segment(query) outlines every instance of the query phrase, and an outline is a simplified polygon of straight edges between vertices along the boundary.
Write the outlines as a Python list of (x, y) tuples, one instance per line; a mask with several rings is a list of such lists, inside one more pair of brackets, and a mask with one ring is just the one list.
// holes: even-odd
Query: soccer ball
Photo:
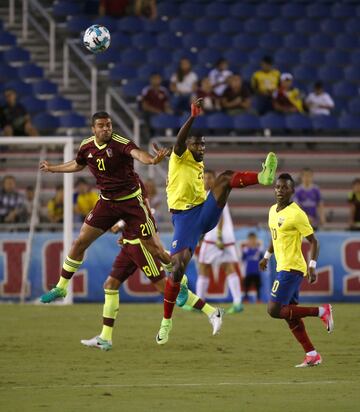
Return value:
[(93, 53), (97, 53), (105, 51), (109, 47), (111, 39), (110, 33), (108, 29), (101, 25), (93, 25), (86, 29), (83, 38), (83, 42), (86, 48)]

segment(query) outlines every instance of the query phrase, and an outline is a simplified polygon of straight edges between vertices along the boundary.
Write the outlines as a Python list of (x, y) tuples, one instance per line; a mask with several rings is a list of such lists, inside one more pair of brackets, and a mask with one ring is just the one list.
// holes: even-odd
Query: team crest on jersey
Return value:
[(108, 157), (112, 157), (113, 156), (113, 152), (111, 148), (107, 148), (109, 149), (106, 149), (106, 152)]
[(279, 217), (278, 222), (278, 226), (281, 227), (285, 220), (285, 218), (281, 217)]
[(176, 248), (177, 244), (178, 241), (176, 240), (172, 242), (172, 248)]

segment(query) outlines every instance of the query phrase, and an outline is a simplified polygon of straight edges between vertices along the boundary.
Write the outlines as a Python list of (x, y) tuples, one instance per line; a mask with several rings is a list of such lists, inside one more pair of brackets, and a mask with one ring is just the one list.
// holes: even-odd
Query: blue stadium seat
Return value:
[(146, 54), (144, 50), (136, 49), (132, 47), (130, 47), (122, 51), (121, 56), (121, 61), (126, 62), (130, 65), (137, 66), (138, 66), (144, 63), (146, 58)]
[(136, 77), (137, 73), (135, 68), (125, 63), (117, 63), (110, 69), (109, 74), (109, 79), (114, 82), (117, 82), (132, 79)]
[(255, 63), (248, 64), (241, 68), (241, 72), (242, 76), (245, 80), (250, 81), (252, 76), (255, 71), (259, 70), (260, 66), (259, 67), (259, 62)]
[[(164, 76), (164, 79), (170, 80), (171, 76), (175, 73), (176, 73), (178, 67), (178, 63), (173, 63), (171, 64), (170, 64), (165, 67), (164, 68), (163, 72)], [(195, 69), (194, 70), (195, 72)]]
[(35, 64), (30, 63), (22, 66), (18, 68), (18, 71), (19, 77), (23, 79), (23, 80), (32, 81), (36, 80), (41, 79), (44, 77), (44, 73), (43, 69), (39, 66)]
[(142, 89), (148, 84), (148, 81), (146, 80), (132, 79), (134, 80), (131, 80), (126, 84), (122, 86), (122, 90), (125, 97), (134, 98), (138, 97), (141, 93)]
[(90, 26), (94, 23), (92, 21), (89, 17), (80, 15), (78, 16), (71, 16), (66, 22), (66, 29), (68, 33), (78, 35), (79, 31), (84, 31)]
[(137, 78), (141, 79), (142, 80), (148, 80), (150, 76), (154, 73), (158, 73), (162, 76), (163, 76), (163, 71), (164, 73), (163, 66), (154, 64), (155, 63), (148, 63), (138, 68), (137, 73)]
[(350, 63), (350, 56), (348, 52), (343, 50), (337, 49), (333, 49), (326, 53), (325, 58), (327, 64), (333, 66), (344, 66)]
[(48, 111), (57, 112), (68, 112), (72, 110), (72, 102), (68, 99), (64, 98), (60, 96), (57, 96), (52, 99), (47, 100), (46, 103), (46, 107)]
[(116, 48), (117, 49), (124, 49), (128, 47), (132, 40), (132, 38), (129, 34), (121, 32), (116, 32), (111, 35), (111, 47), (112, 49)]
[(294, 29), (294, 25), (292, 21), (293, 20), (288, 20), (284, 18), (280, 17), (279, 18), (273, 19), (270, 24), (270, 31), (273, 32), (277, 33), (281, 33), (285, 35), (292, 32)]
[(109, 48), (111, 49), (103, 53), (99, 53), (95, 54), (95, 61), (97, 66), (100, 67), (107, 67), (109, 63), (113, 63), (122, 62), (123, 60), (123, 51), (127, 49), (118, 49), (115, 54), (113, 51), (113, 48)]
[[(197, 116), (196, 122), (194, 122), (193, 126), (193, 130), (198, 130), (203, 131), (203, 130), (208, 128), (207, 119), (208, 119), (208, 115), (203, 115), (198, 117)], [(184, 124), (189, 117), (189, 113), (185, 113), (179, 118), (180, 120), (179, 127)]]
[(280, 65), (285, 67), (289, 67), (297, 65), (299, 62), (299, 54), (298, 52), (291, 49), (287, 49), (284, 48), (277, 50), (274, 55), (274, 60), (276, 65)]
[(183, 40), (182, 36), (177, 36), (177, 35), (170, 32), (168, 32), (158, 35), (157, 39), (157, 43), (159, 47), (166, 49), (172, 49), (179, 48), (183, 47)]
[(319, 66), (323, 64), (324, 62), (324, 55), (320, 50), (308, 49), (300, 53), (300, 59), (301, 63), (306, 65), (313, 66)]
[(350, 34), (342, 33), (336, 36), (335, 41), (335, 46), (340, 49), (350, 50), (355, 49), (359, 47), (359, 42), (358, 35), (354, 34)]
[(179, 128), (180, 126), (180, 121), (179, 116), (162, 113), (151, 117), (151, 127), (157, 130), (172, 129)]
[(219, 20), (217, 19), (206, 17), (202, 17), (197, 20), (196, 23), (193, 28), (187, 31), (189, 32), (194, 31), (198, 33), (209, 34), (215, 33), (219, 31)]
[(309, 43), (308, 37), (303, 34), (297, 33), (295, 33), (297, 32), (286, 35), (284, 39), (284, 47), (293, 49), (300, 50), (304, 49), (308, 47)]
[(210, 70), (209, 67), (205, 66), (201, 64), (199, 64), (193, 67), (193, 71), (197, 74), (199, 79), (202, 79), (208, 76)]
[(34, 91), (33, 86), (32, 84), (23, 82), (24, 81), (18, 80), (10, 80), (3, 84), (3, 90), (10, 89), (12, 89), (16, 91), (16, 92), (19, 97), (23, 96), (32, 95)]
[[(241, 21), (237, 19), (232, 17), (227, 18), (220, 20), (219, 29), (220, 32), (234, 35), (239, 33), (242, 29), (242, 23)], [(209, 32), (213, 32), (213, 29), (212, 31)]]
[(0, 31), (0, 50), (5, 50), (11, 47), (16, 46), (16, 36), (6, 31)]
[(358, 18), (352, 18), (346, 22), (345, 29), (347, 33), (351, 34), (358, 33), (359, 31), (359, 22)]
[(332, 83), (337, 82), (343, 79), (344, 75), (344, 74), (342, 69), (338, 67), (329, 65), (327, 65), (320, 68), (319, 69), (318, 74), (318, 78), (327, 83)]
[(32, 118), (32, 122), (35, 127), (41, 132), (48, 132), (52, 131), (52, 132), (60, 126), (60, 123), (58, 118), (47, 113), (39, 113)]
[(208, 64), (213, 65), (222, 57), (222, 53), (220, 51), (212, 49), (207, 48), (202, 50), (198, 53), (198, 61), (202, 63), (203, 64)]
[(269, 24), (267, 20), (262, 19), (252, 18), (253, 19), (246, 20), (244, 23), (244, 31), (250, 33), (265, 33), (269, 32)]
[(210, 129), (216, 129), (214, 130), (222, 129), (227, 130), (232, 129), (234, 125), (233, 122), (233, 117), (228, 115), (224, 113), (214, 113), (207, 116), (206, 121), (207, 127)]
[(46, 103), (46, 101), (39, 99), (36, 98), (32, 96), (25, 96), (20, 99), (20, 103), (23, 104), (23, 105), (29, 114), (32, 115), (37, 114), (35, 113), (45, 112), (47, 108)]
[(233, 117), (234, 128), (237, 130), (249, 130), (253, 131), (260, 130), (261, 126), (260, 121), (258, 116), (251, 114), (240, 114), (242, 115), (237, 115)]
[(144, 28), (142, 29), (146, 32), (151, 33), (161, 33), (165, 32), (169, 30), (169, 27), (168, 22), (158, 18), (154, 20), (151, 20), (147, 19), (144, 23)]
[(69, 128), (82, 128), (87, 126), (87, 121), (85, 117), (81, 115), (74, 113), (69, 113), (71, 114), (67, 114), (60, 116), (59, 122), (60, 120), (60, 127)]
[(229, 64), (230, 68), (232, 68), (240, 66), (240, 70), (242, 69), (244, 65), (248, 63), (248, 53), (238, 49), (231, 48), (231, 49), (226, 50), (223, 55), (224, 58), (227, 59)]
[(183, 2), (181, 5), (180, 12), (181, 16), (186, 17), (190, 19), (196, 19), (198, 16), (205, 15), (205, 10), (204, 6), (197, 3), (189, 2)]
[(256, 11), (256, 15), (261, 18), (270, 19), (278, 17), (280, 14), (281, 8), (280, 10), (280, 5), (272, 3), (262, 3), (257, 6)]
[(207, 38), (204, 36), (199, 36), (199, 34), (194, 32), (193, 32), (183, 36), (182, 40), (183, 46), (189, 49), (193, 48), (200, 49), (207, 47)]
[(210, 2), (210, 3), (205, 9), (205, 14), (210, 17), (219, 18), (228, 17), (230, 14), (230, 7), (226, 3), (214, 2)]
[(314, 130), (335, 131), (338, 129), (338, 121), (336, 117), (329, 115), (320, 115), (312, 117), (313, 128)]
[(347, 18), (355, 16), (356, 12), (355, 4), (344, 4), (344, 2), (334, 4), (331, 8), (331, 15), (335, 18), (339, 19), (340, 18)]
[(122, 19), (118, 19), (117, 28), (119, 30), (126, 32), (135, 34), (141, 32), (143, 29), (144, 23), (142, 19), (138, 17), (134, 16), (128, 16), (124, 17), (120, 18)]
[(310, 66), (302, 65), (298, 65), (300, 66), (295, 67), (293, 71), (293, 73), (295, 80), (304, 83), (314, 83), (317, 79), (317, 71), (314, 67)]
[(303, 4), (291, 2), (286, 3), (288, 4), (283, 5), (281, 9), (281, 13), (282, 17), (289, 19), (298, 19), (300, 15), (301, 16), (304, 16), (306, 13), (306, 6)]
[(360, 66), (358, 65), (352, 65), (347, 67), (346, 67), (344, 71), (344, 80), (348, 81), (346, 82), (360, 83)]
[(262, 129), (278, 130), (282, 130), (286, 129), (286, 128), (285, 116), (282, 115), (277, 113), (271, 112), (270, 112), (266, 114), (262, 116), (261, 115), (260, 121)]
[[(172, 59), (169, 61), (178, 62), (181, 60), (179, 59), (185, 58), (189, 59), (192, 64), (196, 64), (198, 60), (198, 54), (196, 50), (193, 51), (184, 49), (176, 49), (178, 50), (174, 50), (172, 54)], [(206, 64), (206, 62), (203, 63)], [(203, 49), (206, 50), (208, 49)]]
[(177, 17), (179, 14), (179, 5), (174, 2), (173, 2), (164, 1), (158, 4), (157, 5), (157, 15), (160, 16), (173, 17)]
[(348, 104), (350, 114), (356, 116), (360, 116), (360, 97), (355, 97), (349, 102), (349, 106)]
[(343, 98), (350, 98), (354, 97), (358, 95), (358, 91), (357, 87), (353, 84), (345, 81), (342, 81), (338, 83), (333, 87), (333, 92), (335, 99), (336, 97)]
[(232, 43), (233, 47), (237, 48), (241, 50), (252, 50), (257, 47), (258, 47), (258, 39), (256, 36), (245, 33), (244, 34), (240, 34), (233, 37), (233, 39)]
[(360, 117), (356, 115), (344, 114), (339, 118), (339, 128), (346, 131), (360, 131)]
[(12, 67), (7, 64), (3, 63), (0, 63), (0, 82), (4, 82), (12, 80), (17, 80), (19, 76), (17, 71), (16, 68)]
[(176, 33), (188, 33), (193, 31), (197, 27), (194, 27), (193, 23), (191, 20), (183, 18), (178, 17), (170, 21), (169, 26), (171, 32)]
[(333, 39), (332, 37), (322, 33), (317, 33), (310, 37), (309, 43), (311, 48), (318, 49), (330, 49), (332, 48), (334, 44)]
[(353, 65), (360, 66), (360, 51), (358, 50), (356, 51), (354, 51), (351, 55), (351, 62)]
[(294, 27), (296, 32), (305, 34), (307, 35), (314, 32), (315, 26), (314, 21), (311, 20), (306, 18), (302, 18), (304, 19), (297, 20)]
[(5, 62), (7, 62), (11, 65), (17, 66), (25, 63), (30, 61), (30, 53), (26, 50), (20, 47), (14, 47), (10, 49), (3, 52), (3, 57)]
[(150, 50), (147, 53), (147, 61), (151, 64), (155, 64), (159, 66), (169, 64), (172, 60), (172, 55), (170, 50), (161, 48), (158, 48)]
[(143, 32), (135, 35), (131, 37), (133, 46), (137, 48), (138, 49), (147, 49), (157, 47), (158, 43), (158, 40), (156, 36), (152, 34)]
[(216, 33), (212, 35), (211, 34), (208, 38), (208, 47), (222, 50), (231, 47), (232, 41), (232, 40), (231, 36), (221, 33)]
[(99, 16), (101, 17), (97, 17), (93, 20), (93, 24), (97, 24), (105, 26), (110, 32), (111, 33), (112, 33), (116, 32), (118, 25), (118, 19), (115, 18), (110, 16)]
[(33, 86), (35, 95), (53, 95), (57, 94), (58, 89), (56, 84), (50, 81), (46, 80), (41, 80), (33, 84)]
[(312, 128), (312, 123), (308, 116), (307, 116), (300, 114), (291, 114), (286, 116), (286, 124), (287, 128), (292, 130), (295, 131), (299, 131), (303, 130), (304, 131), (311, 130)]
[(237, 2), (231, 7), (230, 14), (232, 16), (241, 18), (242, 19), (249, 19), (256, 15), (256, 9), (254, 4), (247, 3), (243, 2)]
[(308, 6), (306, 12), (307, 12), (307, 16), (313, 18), (325, 18), (330, 17), (331, 13), (331, 11), (328, 4), (326, 4), (315, 2), (315, 3)]
[(272, 50), (276, 50), (282, 47), (283, 45), (283, 36), (275, 33), (262, 34), (259, 40), (259, 46), (265, 49)]
[(61, 0), (54, 3), (51, 13), (56, 18), (64, 18), (68, 16), (72, 16), (81, 14), (82, 10), (82, 5), (76, 2), (62, 1)]
[(321, 29), (324, 33), (335, 35), (344, 31), (344, 24), (341, 20), (335, 19), (327, 19), (323, 21), (322, 21), (320, 25)]
[(254, 50), (249, 53), (249, 55), (248, 60), (250, 64), (255, 64), (260, 65), (260, 63), (262, 59), (268, 52), (266, 49), (255, 48)]

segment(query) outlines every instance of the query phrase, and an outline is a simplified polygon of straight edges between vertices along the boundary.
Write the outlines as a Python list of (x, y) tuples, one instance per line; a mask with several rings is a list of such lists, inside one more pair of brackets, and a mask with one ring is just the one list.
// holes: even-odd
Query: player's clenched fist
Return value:
[(202, 103), (203, 99), (201, 98), (200, 98), (196, 100), (191, 104), (191, 115), (192, 117), (196, 117), (200, 115), (202, 111)]
[(49, 164), (46, 160), (42, 160), (44, 161), (41, 161), (39, 167), (41, 171), (46, 172), (50, 172), (49, 165)]
[(265, 271), (267, 267), (268, 261), (269, 260), (264, 258), (262, 259), (261, 259), (259, 263), (259, 267), (261, 271)]

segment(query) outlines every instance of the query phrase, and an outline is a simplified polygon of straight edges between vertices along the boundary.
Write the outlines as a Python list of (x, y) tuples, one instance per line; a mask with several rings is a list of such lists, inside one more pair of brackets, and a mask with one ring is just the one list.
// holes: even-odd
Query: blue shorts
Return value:
[(270, 294), (270, 300), (284, 305), (293, 304), (298, 304), (299, 298), (299, 293), (300, 287), (304, 277), (302, 272), (298, 271), (279, 271), (273, 284)]
[(174, 229), (173, 239), (171, 247), (170, 254), (173, 255), (187, 248), (193, 253), (201, 236), (214, 228), (218, 223), (222, 213), (223, 209), (217, 205), (216, 201), (212, 193), (210, 192), (205, 202), (188, 210), (177, 213), (173, 213), (172, 218)]

